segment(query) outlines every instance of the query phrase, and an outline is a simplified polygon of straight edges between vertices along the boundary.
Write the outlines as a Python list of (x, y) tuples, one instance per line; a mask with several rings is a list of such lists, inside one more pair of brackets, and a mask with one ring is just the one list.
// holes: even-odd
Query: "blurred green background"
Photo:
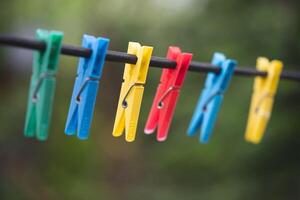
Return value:
[[(22, 137), (23, 131), (32, 59), (32, 51), (13, 48), (0, 47), (0, 95), (1, 99), (0, 114), (1, 125), (0, 144), (0, 199), (156, 199), (244, 199), (300, 199), (300, 173), (299, 106), (300, 92), (298, 83), (287, 81), (280, 82), (272, 117), (261, 145), (252, 145), (244, 141), (244, 133), (252, 89), (253, 78), (234, 77), (227, 93), (210, 142), (206, 145), (200, 145), (197, 138), (186, 137), (186, 131), (205, 78), (204, 74), (189, 72), (186, 78), (176, 110), (168, 140), (162, 143), (155, 142), (155, 136), (144, 135), (143, 130), (162, 69), (150, 68), (142, 105), (136, 141), (132, 143), (126, 143), (123, 138), (115, 138), (111, 136), (123, 72), (123, 64), (107, 62), (102, 78), (89, 140), (80, 142), (76, 137), (68, 137), (64, 135), (64, 128), (77, 67), (78, 58), (61, 56), (50, 136), (47, 142), (40, 142)], [(184, 51), (194, 53), (194, 60), (209, 62), (214, 51), (224, 52), (228, 57), (236, 59), (243, 66), (254, 66), (258, 56), (282, 59), (287, 70), (296, 70), (299, 65), (300, 45), (300, 2), (296, 0), (267, 0), (263, 1), (229, 0), (125, 0), (121, 1), (103, 0), (52, 0), (46, 1), (0, 0), (0, 32), (25, 37), (33, 37), (37, 28), (52, 30), (59, 30), (65, 32), (64, 43), (77, 45), (81, 45), (81, 38), (84, 33), (111, 38), (110, 50), (126, 51), (129, 41), (137, 41), (144, 45), (154, 46), (153, 56), (165, 56), (168, 45), (177, 45)]]

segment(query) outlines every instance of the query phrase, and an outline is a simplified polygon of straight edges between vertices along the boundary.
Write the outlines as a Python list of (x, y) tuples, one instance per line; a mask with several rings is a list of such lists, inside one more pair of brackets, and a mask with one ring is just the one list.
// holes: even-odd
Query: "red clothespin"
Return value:
[(176, 47), (169, 47), (167, 55), (167, 59), (176, 61), (177, 65), (175, 69), (163, 69), (162, 75), (160, 81), (160, 83), (157, 89), (156, 93), (148, 119), (144, 131), (147, 134), (152, 134), (158, 127), (157, 136), (157, 141), (163, 141), (167, 139), (168, 132), (172, 119), (175, 109), (177, 100), (179, 96), (180, 90), (183, 84), (185, 77), (186, 73), (188, 69), (192, 58), (192, 54), (188, 53), (181, 53), (180, 48)]

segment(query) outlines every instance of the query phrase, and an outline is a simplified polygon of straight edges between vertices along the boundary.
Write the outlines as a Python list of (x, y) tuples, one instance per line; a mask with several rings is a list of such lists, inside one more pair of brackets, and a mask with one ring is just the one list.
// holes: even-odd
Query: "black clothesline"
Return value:
[[(44, 51), (46, 48), (46, 43), (35, 39), (24, 38), (15, 36), (7, 35), (0, 35), (0, 45), (4, 45), (23, 48), (34, 50)], [(137, 62), (137, 56), (133, 55), (122, 52), (108, 50), (105, 59), (108, 61), (125, 63), (134, 64)], [(89, 58), (91, 54), (91, 50), (89, 49), (71, 45), (64, 44), (61, 49), (61, 54), (70, 56), (81, 57)], [(200, 72), (208, 73), (209, 72), (219, 73), (221, 69), (209, 63), (192, 61), (189, 67), (189, 71)], [(161, 57), (151, 56), (150, 67), (164, 68), (168, 68), (172, 69), (176, 67), (176, 62)], [(235, 69), (234, 74), (242, 76), (260, 76), (264, 77), (268, 74), (265, 72), (258, 71), (254, 68), (243, 67), (239, 67)], [(290, 71), (284, 70), (281, 74), (281, 79), (289, 80), (294, 81), (300, 81), (300, 71)]]

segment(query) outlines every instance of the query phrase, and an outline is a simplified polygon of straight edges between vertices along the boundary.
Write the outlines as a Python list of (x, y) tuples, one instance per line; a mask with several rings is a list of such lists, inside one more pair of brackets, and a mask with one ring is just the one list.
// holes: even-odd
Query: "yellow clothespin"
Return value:
[(125, 138), (127, 142), (131, 142), (135, 140), (135, 138), (140, 109), (141, 104), (143, 95), (144, 87), (143, 85), (145, 84), (148, 70), (153, 49), (153, 47), (146, 46), (142, 46), (138, 43), (133, 42), (129, 42), (127, 54), (132, 54), (138, 57), (136, 64), (126, 64), (123, 76), (124, 81), (122, 84), (116, 116), (114, 125), (113, 134), (114, 137), (118, 137), (122, 135), (124, 129), (125, 127)]
[(260, 142), (262, 138), (264, 133), (271, 114), (274, 98), (277, 90), (279, 79), (280, 81), (280, 76), (283, 66), (283, 62), (276, 60), (270, 62), (267, 58), (261, 57), (257, 59), (257, 70), (267, 72), (267, 77), (256, 77), (254, 83), (252, 99), (250, 109), (246, 131), (245, 138), (248, 141), (256, 144)]

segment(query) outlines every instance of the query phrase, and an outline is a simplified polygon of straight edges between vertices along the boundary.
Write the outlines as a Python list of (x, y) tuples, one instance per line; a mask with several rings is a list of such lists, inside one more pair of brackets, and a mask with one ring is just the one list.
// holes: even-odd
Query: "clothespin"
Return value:
[(283, 63), (277, 60), (272, 61), (270, 62), (267, 58), (261, 57), (257, 59), (257, 70), (264, 72), (268, 72), (266, 77), (256, 77), (254, 83), (252, 99), (251, 103), (246, 131), (245, 138), (248, 141), (256, 144), (260, 142), (266, 129), (266, 127), (270, 118), (274, 100), (274, 95), (275, 97), (280, 77), (280, 75), (283, 67)]
[(46, 48), (43, 52), (38, 51), (34, 53), (33, 68), (33, 72), (31, 78), (27, 109), (25, 125), (24, 133), (25, 137), (32, 137), (36, 136), (37, 140), (43, 141), (48, 138), (48, 132), (51, 119), (52, 110), (52, 106), (54, 98), (56, 80), (55, 76), (57, 71), (59, 58), (60, 53), (62, 44), (63, 33), (54, 31), (49, 32), (45, 30), (38, 29), (36, 32), (36, 39), (42, 41), (46, 42)]
[(212, 60), (212, 64), (221, 69), (221, 72), (218, 74), (213, 73), (209, 73), (205, 82), (205, 87), (202, 92), (189, 127), (188, 132), (188, 136), (194, 136), (197, 130), (201, 127), (200, 142), (203, 143), (207, 143), (209, 139), (211, 134), (219, 111), (223, 100), (223, 96), (228, 87), (235, 68), (237, 64), (236, 61), (232, 60), (226, 59), (225, 55), (219, 53), (215, 53)]
[(174, 113), (177, 101), (179, 97), (180, 90), (182, 86), (188, 69), (192, 58), (192, 54), (188, 53), (181, 53), (180, 48), (176, 47), (169, 47), (167, 57), (169, 60), (173, 60), (177, 62), (177, 65), (175, 69), (163, 69), (162, 75), (160, 81), (160, 83), (157, 89), (155, 97), (148, 118), (144, 131), (147, 134), (152, 134), (157, 127), (157, 140), (162, 141), (166, 140), (171, 123)]
[(68, 135), (73, 135), (77, 132), (77, 137), (82, 140), (87, 139), (89, 135), (89, 132), (93, 116), (94, 109), (99, 86), (99, 81), (101, 77), (105, 61), (105, 58), (109, 43), (109, 39), (99, 37), (98, 39), (93, 36), (85, 35), (83, 36), (82, 47), (91, 49), (92, 53), (90, 58), (80, 58), (78, 66), (77, 75), (74, 86), (65, 129), (65, 133)]
[(125, 128), (125, 138), (127, 142), (131, 142), (135, 140), (136, 131), (138, 122), (139, 114), (143, 95), (144, 87), (150, 62), (153, 48), (148, 46), (142, 46), (138, 43), (133, 42), (129, 42), (128, 50), (128, 54), (132, 54), (137, 56), (137, 60), (136, 64), (126, 64), (123, 76), (124, 81), (122, 85), (118, 105), (116, 117), (113, 130), (113, 136), (117, 137), (121, 136)]

